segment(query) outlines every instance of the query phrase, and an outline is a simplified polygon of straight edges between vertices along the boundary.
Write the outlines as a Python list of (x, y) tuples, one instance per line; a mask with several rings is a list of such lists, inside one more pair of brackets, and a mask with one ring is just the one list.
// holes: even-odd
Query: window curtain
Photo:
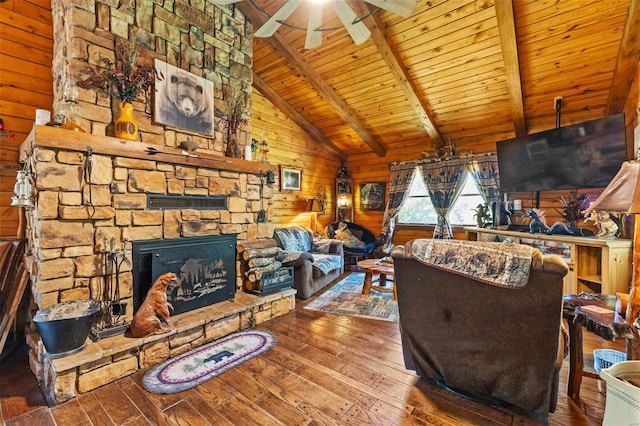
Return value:
[(438, 217), (437, 223), (434, 230), (433, 238), (438, 239), (453, 239), (453, 233), (448, 218), (449, 209), (455, 202), (459, 196), (462, 189), (462, 177), (466, 170), (466, 164), (470, 161), (465, 158), (455, 158), (444, 161), (426, 162), (420, 166), (424, 182)]
[(382, 231), (380, 237), (382, 246), (389, 246), (392, 240), (395, 222), (398, 212), (408, 193), (415, 174), (417, 162), (404, 162), (402, 163), (392, 163), (390, 167), (389, 199), (387, 203), (384, 215)]
[(473, 156), (467, 164), (467, 169), (473, 178), (485, 202), (489, 203), (500, 199), (499, 188), (499, 177), (497, 157), (495, 153), (489, 153), (487, 154), (477, 155)]

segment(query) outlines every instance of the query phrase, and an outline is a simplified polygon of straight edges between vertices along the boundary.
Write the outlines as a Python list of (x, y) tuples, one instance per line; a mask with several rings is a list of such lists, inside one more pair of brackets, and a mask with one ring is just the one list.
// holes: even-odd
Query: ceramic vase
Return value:
[(121, 101), (119, 105), (120, 107), (120, 113), (118, 117), (115, 121), (115, 134), (118, 138), (137, 141), (139, 140), (138, 128), (133, 116), (133, 106), (130, 102)]

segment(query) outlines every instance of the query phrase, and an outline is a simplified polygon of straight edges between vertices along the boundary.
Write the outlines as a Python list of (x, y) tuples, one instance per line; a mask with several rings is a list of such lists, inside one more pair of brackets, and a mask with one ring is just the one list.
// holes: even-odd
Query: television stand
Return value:
[(554, 234), (532, 234), (527, 232), (489, 228), (465, 227), (469, 240), (486, 241), (502, 241), (508, 238), (516, 243), (527, 244), (538, 248), (544, 253), (561, 255), (569, 266), (569, 272), (564, 280), (564, 294), (577, 294), (584, 291), (613, 295), (617, 292), (628, 293), (632, 267), (632, 240), (624, 239), (603, 239), (595, 237), (589, 237)]

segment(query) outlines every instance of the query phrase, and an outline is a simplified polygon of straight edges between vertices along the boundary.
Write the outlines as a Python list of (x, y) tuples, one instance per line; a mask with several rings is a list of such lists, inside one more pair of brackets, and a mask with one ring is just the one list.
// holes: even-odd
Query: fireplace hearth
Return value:
[(167, 298), (174, 308), (174, 315), (186, 312), (234, 298), (236, 287), (235, 249), (236, 243), (236, 234), (210, 236), (133, 242), (132, 248), (133, 270), (133, 293), (134, 313), (142, 303), (149, 289), (157, 278), (166, 272), (174, 272), (178, 281), (167, 289)]

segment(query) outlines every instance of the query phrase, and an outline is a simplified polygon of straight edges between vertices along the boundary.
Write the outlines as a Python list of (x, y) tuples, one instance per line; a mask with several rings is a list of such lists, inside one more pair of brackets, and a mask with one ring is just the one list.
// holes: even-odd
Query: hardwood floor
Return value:
[[(398, 324), (323, 313), (302, 309), (309, 301), (298, 301), (294, 312), (259, 326), (277, 334), (278, 343), (272, 350), (190, 390), (175, 394), (159, 395), (146, 392), (141, 383), (144, 372), (140, 372), (55, 407), (48, 407), (29, 368), (26, 354), (22, 349), (12, 352), (0, 366), (0, 408), (5, 425), (208, 425), (332, 425), (343, 424), (366, 425), (387, 425), (536, 424), (545, 422), (518, 410), (488, 406), (463, 399), (435, 386), (420, 381), (403, 367)], [(603, 419), (605, 395), (598, 390), (598, 380), (584, 378), (581, 390), (582, 403), (576, 404), (565, 395), (568, 364), (566, 359), (562, 369), (558, 407), (547, 419), (549, 425), (599, 425)], [(606, 342), (591, 333), (584, 332), (585, 354), (597, 347), (624, 349), (624, 341)]]

